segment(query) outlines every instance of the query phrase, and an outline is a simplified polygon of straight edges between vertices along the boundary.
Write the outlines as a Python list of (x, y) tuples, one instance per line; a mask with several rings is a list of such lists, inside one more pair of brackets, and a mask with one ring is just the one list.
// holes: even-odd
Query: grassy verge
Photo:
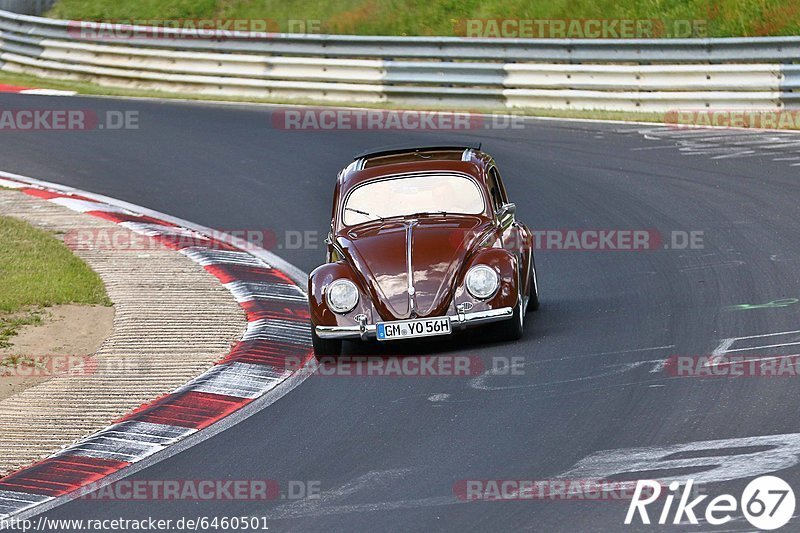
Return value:
[(342, 34), (381, 35), (447, 35), (462, 34), (463, 21), (467, 19), (601, 19), (646, 19), (662, 21), (666, 27), (677, 21), (702, 21), (708, 37), (772, 35), (794, 35), (800, 33), (800, 0), (653, 0), (646, 2), (634, 0), (572, 0), (566, 1), (530, 0), (311, 0), (303, 2), (280, 0), (179, 0), (171, 2), (160, 0), (59, 0), (49, 14), (54, 17), (85, 20), (178, 19), (269, 19), (279, 26), (280, 31), (304, 31), (302, 21), (314, 21), (314, 32)]
[(63, 304), (111, 305), (100, 277), (52, 234), (34, 227), (22, 221), (7, 217), (0, 217), (0, 294), (0, 347), (4, 348), (10, 345), (9, 341), (21, 326), (40, 323), (45, 307)]

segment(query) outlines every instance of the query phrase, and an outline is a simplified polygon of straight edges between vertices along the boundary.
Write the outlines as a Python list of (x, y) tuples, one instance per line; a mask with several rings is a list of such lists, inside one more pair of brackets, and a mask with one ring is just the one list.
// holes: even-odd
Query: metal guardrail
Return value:
[(729, 38), (725, 39), (615, 40), (478, 39), (449, 37), (392, 37), (274, 34), (226, 34), (222, 38), (202, 37), (185, 30), (132, 27), (135, 38), (113, 38), (90, 23), (46, 19), (0, 11), (0, 69), (71, 79), (86, 79), (105, 85), (207, 95), (346, 102), (390, 103), (455, 107), (531, 107), (663, 111), (678, 107), (773, 108), (796, 104), (800, 82), (800, 50), (800, 37)]

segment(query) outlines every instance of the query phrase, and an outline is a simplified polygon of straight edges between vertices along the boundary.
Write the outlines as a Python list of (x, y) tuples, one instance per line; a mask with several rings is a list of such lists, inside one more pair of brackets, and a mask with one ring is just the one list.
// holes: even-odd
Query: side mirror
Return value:
[(330, 245), (333, 243), (334, 221), (333, 220), (332, 220), (330, 225), (328, 234), (324, 241), (325, 244)]
[(514, 222), (515, 218), (516, 210), (516, 205), (513, 203), (507, 203), (502, 205), (498, 211), (497, 216), (499, 223), (504, 227), (509, 225)]
[(330, 263), (335, 261), (335, 251), (332, 246), (333, 242), (333, 221), (332, 219), (328, 234), (324, 241), (326, 245), (326, 262)]

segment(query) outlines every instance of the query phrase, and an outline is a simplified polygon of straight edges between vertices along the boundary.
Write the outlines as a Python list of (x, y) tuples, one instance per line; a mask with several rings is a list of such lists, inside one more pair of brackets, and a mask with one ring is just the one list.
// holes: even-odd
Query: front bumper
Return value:
[[(509, 307), (481, 311), (461, 313), (448, 316), (451, 324), (451, 330), (462, 329), (479, 325), (510, 319), (513, 315), (513, 308)], [(347, 326), (316, 326), (315, 331), (318, 337), (324, 339), (358, 339), (365, 340), (376, 337), (377, 328), (375, 324), (366, 324)]]

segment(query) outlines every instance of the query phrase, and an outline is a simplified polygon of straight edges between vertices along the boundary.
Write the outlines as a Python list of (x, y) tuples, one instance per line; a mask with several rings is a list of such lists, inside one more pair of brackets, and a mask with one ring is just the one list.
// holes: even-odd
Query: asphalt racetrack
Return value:
[[(266, 516), (272, 531), (643, 531), (752, 530), (741, 514), (724, 526), (623, 526), (628, 502), (541, 498), (516, 501), (463, 501), (457, 487), (466, 480), (631, 479), (691, 474), (707, 494), (739, 494), (751, 478), (771, 472), (799, 488), (800, 392), (796, 378), (704, 378), (675, 376), (663, 362), (671, 356), (700, 356), (730, 352), (761, 357), (795, 354), (800, 343), (800, 302), (786, 303), (800, 297), (800, 196), (799, 137), (761, 132), (675, 130), (666, 127), (530, 119), (520, 128), (484, 128), (467, 131), (289, 131), (273, 128), (272, 108), (0, 94), (0, 107), (138, 111), (138, 130), (0, 132), (0, 169), (101, 193), (222, 230), (268, 230), (276, 235), (275, 253), (307, 272), (322, 262), (335, 174), (359, 152), (380, 145), (479, 141), (496, 158), (519, 218), (536, 230), (652, 230), (664, 238), (657, 249), (600, 251), (544, 249), (536, 252), (542, 308), (528, 317), (523, 341), (492, 344), (476, 334), (429, 345), (345, 345), (350, 354), (468, 355), (482, 358), (488, 372), (473, 377), (312, 377), (272, 406), (215, 437), (134, 475), (139, 480), (269, 480), (318, 482), (322, 497), (313, 500), (113, 501), (76, 500), (47, 513), (50, 518), (154, 518)], [(285, 239), (286, 233), (316, 235), (318, 240), (299, 247)], [(500, 361), (515, 362), (515, 373), (491, 368)], [(682, 247), (685, 235), (695, 235), (695, 246)]]

